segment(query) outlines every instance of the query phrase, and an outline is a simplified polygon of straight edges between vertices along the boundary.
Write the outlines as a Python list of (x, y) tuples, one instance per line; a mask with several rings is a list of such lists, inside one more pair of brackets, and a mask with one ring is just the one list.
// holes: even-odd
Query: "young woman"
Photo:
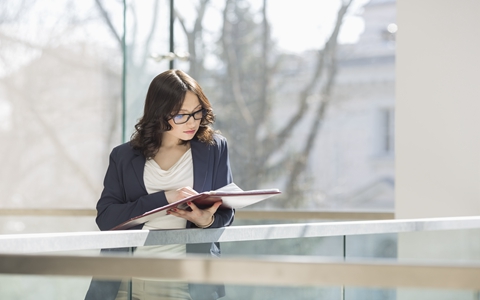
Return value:
[[(97, 205), (97, 215), (96, 222), (101, 230), (108, 230), (136, 216), (200, 192), (218, 189), (232, 182), (226, 139), (215, 133), (210, 126), (214, 120), (213, 111), (209, 101), (196, 81), (181, 70), (170, 70), (160, 74), (153, 79), (147, 93), (143, 116), (136, 125), (131, 141), (113, 149), (104, 182), (104, 188)], [(188, 203), (192, 211), (174, 209), (168, 211), (168, 215), (148, 222), (132, 229), (214, 228), (231, 225), (234, 217), (234, 210), (217, 209), (222, 203), (218, 202), (209, 208), (201, 210), (192, 203)], [(216, 299), (224, 295), (224, 286), (208, 286), (179, 284), (167, 284), (158, 281), (133, 278), (132, 283), (134, 299)], [(217, 243), (205, 245), (173, 245), (142, 247), (138, 248), (134, 255), (160, 255), (181, 256), (187, 253), (210, 253), (218, 256), (220, 251)], [(86, 299), (96, 299), (88, 295), (93, 295), (100, 285), (92, 282)], [(121, 287), (117, 299), (125, 295)], [(107, 290), (112, 294), (115, 289), (110, 286)]]

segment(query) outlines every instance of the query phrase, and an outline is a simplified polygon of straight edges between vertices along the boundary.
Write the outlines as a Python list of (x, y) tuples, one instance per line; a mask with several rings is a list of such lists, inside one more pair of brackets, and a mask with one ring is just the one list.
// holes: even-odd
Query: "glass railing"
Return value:
[[(224, 284), (227, 295), (224, 299), (451, 299), (478, 299), (480, 269), (479, 244), (480, 217), (459, 217), (431, 219), (317, 222), (289, 224), (241, 225), (217, 229), (189, 229), (148, 231), (144, 230), (128, 231), (16, 234), (0, 236), (0, 272), (2, 280), (0, 295), (3, 299), (83, 299), (89, 286), (91, 277), (115, 279), (128, 278), (154, 278), (160, 281), (199, 284)], [(221, 242), (222, 259), (196, 255), (175, 258), (133, 255), (129, 253), (106, 255), (99, 255), (99, 248), (127, 248), (177, 244), (197, 244), (208, 242)]]

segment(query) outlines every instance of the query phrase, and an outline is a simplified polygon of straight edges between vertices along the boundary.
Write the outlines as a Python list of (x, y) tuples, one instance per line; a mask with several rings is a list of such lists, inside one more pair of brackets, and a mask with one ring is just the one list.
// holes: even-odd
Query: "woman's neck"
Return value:
[(162, 144), (153, 158), (158, 165), (159, 165), (162, 170), (168, 170), (187, 152), (190, 148), (190, 142), (184, 144), (177, 140), (177, 143), (162, 143)]
[(179, 150), (183, 149), (187, 150), (190, 148), (190, 144), (189, 142), (185, 143), (181, 143), (179, 140), (177, 143), (163, 143), (163, 141), (161, 147), (160, 145), (160, 150)]
[(169, 135), (164, 134), (162, 138), (162, 140), (160, 148), (170, 149), (180, 147), (185, 145), (179, 140), (179, 139)]

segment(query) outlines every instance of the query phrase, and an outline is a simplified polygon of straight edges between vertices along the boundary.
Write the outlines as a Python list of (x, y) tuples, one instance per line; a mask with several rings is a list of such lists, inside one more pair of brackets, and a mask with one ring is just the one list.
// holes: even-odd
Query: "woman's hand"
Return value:
[(184, 187), (179, 189), (165, 192), (165, 196), (169, 204), (191, 196), (199, 194), (197, 192), (190, 187)]
[(195, 224), (197, 227), (204, 228), (210, 227), (214, 221), (214, 215), (218, 208), (223, 202), (219, 201), (214, 203), (211, 207), (204, 209), (200, 209), (192, 202), (187, 202), (187, 204), (191, 209), (191, 211), (180, 209), (174, 208), (167, 211), (167, 213), (177, 217), (183, 218)]

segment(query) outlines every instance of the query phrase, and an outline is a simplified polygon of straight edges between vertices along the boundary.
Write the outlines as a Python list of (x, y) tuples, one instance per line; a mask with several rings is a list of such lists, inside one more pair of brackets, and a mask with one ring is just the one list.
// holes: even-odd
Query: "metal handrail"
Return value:
[(374, 287), (413, 287), (445, 289), (480, 289), (480, 264), (413, 263), (364, 260), (350, 261), (328, 260), (311, 257), (230, 258), (215, 259), (204, 257), (170, 258), (124, 257), (55, 256), (47, 255), (10, 255), (0, 254), (0, 273), (7, 274), (57, 275), (70, 276), (93, 276), (104, 279), (139, 277), (148, 277), (166, 280), (206, 283), (221, 283), (230, 284), (288, 286), (351, 286)]
[(329, 222), (311, 223), (262, 225), (248, 226), (234, 226), (222, 228), (206, 229), (142, 230), (111, 231), (97, 232), (80, 232), (0, 235), (0, 253), (34, 253), (125, 247), (135, 247), (174, 244), (188, 244), (212, 242), (226, 242), (300, 238), (391, 233), (426, 231), (472, 229), (480, 228), (480, 217), (461, 217), (372, 221)]

